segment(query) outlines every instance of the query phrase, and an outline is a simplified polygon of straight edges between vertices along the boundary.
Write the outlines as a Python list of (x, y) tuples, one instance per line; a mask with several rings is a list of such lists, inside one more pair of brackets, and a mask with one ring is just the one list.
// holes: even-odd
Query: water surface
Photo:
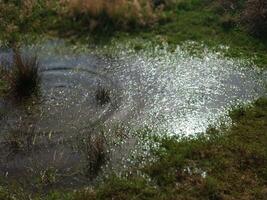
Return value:
[[(219, 119), (226, 118), (227, 110), (237, 103), (247, 103), (258, 97), (266, 95), (266, 87), (267, 73), (256, 68), (250, 61), (226, 58), (222, 54), (203, 48), (201, 55), (193, 56), (183, 47), (179, 46), (173, 51), (169, 51), (167, 45), (149, 47), (139, 51), (134, 51), (131, 45), (118, 43), (105, 47), (87, 48), (83, 46), (75, 46), (67, 44), (60, 40), (50, 40), (23, 48), (23, 55), (37, 54), (41, 65), (40, 72), (42, 77), (41, 96), (39, 100), (33, 104), (15, 105), (11, 102), (2, 100), (0, 104), (1, 113), (4, 113), (1, 122), (0, 173), (9, 177), (16, 177), (20, 174), (38, 176), (49, 169), (53, 169), (60, 178), (60, 182), (75, 185), (89, 181), (85, 171), (88, 159), (84, 142), (88, 135), (98, 134), (103, 127), (112, 127), (118, 124), (124, 124), (124, 128), (134, 130), (144, 127), (148, 127), (158, 134), (162, 132), (177, 135), (193, 135), (205, 131), (210, 124), (216, 123)], [(133, 138), (129, 135), (124, 135), (129, 132), (120, 133), (111, 131), (109, 136), (108, 149), (111, 160), (108, 168), (113, 167), (126, 162), (131, 163), (128, 158), (138, 142), (138, 138)], [(96, 93), (99, 88), (104, 88), (110, 91), (110, 101), (104, 105), (98, 105), (96, 98)], [(14, 151), (8, 142), (15, 137), (21, 141), (24, 150)], [(11, 63), (12, 51), (2, 49), (0, 53), (0, 60)], [(123, 141), (121, 145), (114, 145), (113, 140)], [(20, 133), (26, 131), (27, 137)], [(28, 139), (32, 145), (28, 148)], [(195, 44), (187, 44), (192, 48)]]

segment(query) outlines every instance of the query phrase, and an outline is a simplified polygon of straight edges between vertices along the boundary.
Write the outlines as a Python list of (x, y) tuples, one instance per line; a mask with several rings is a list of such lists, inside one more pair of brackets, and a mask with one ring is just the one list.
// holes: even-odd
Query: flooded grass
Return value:
[(246, 195), (246, 199), (265, 199), (266, 195), (266, 164), (267, 160), (266, 147), (267, 100), (263, 98), (258, 100), (244, 112), (242, 116), (238, 116), (233, 117), (233, 126), (227, 129), (222, 132), (215, 129), (211, 129), (202, 136), (201, 134), (196, 138), (182, 138), (178, 141), (177, 138), (166, 138), (161, 140), (159, 148), (155, 149), (154, 154), (157, 159), (153, 162), (148, 164), (141, 170), (145, 176), (139, 176), (119, 178), (111, 178), (98, 188), (89, 193), (88, 196), (95, 194), (94, 199), (125, 199), (129, 198), (144, 199), (170, 199), (174, 198), (183, 199), (225, 199), (229, 198), (238, 199), (242, 198)]

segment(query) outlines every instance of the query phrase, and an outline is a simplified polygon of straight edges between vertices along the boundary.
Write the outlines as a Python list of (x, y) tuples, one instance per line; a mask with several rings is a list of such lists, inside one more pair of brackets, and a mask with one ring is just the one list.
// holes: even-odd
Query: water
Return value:
[[(88, 135), (97, 134), (101, 128), (105, 126), (109, 128), (116, 124), (124, 124), (124, 129), (134, 130), (145, 126), (153, 130), (154, 134), (168, 133), (174, 135), (192, 135), (204, 132), (209, 125), (223, 119), (227, 120), (226, 112), (231, 106), (238, 103), (247, 103), (258, 97), (266, 95), (266, 86), (267, 74), (258, 69), (249, 61), (226, 58), (219, 53), (211, 51), (205, 48), (200, 56), (192, 56), (184, 47), (178, 46), (173, 52), (169, 51), (167, 45), (154, 47), (149, 45), (143, 50), (137, 52), (128, 44), (116, 43), (108, 47), (100, 47), (92, 49), (81, 46), (77, 47), (65, 44), (62, 40), (53, 40), (26, 47), (23, 51), (25, 55), (37, 52), (40, 60), (42, 80), (41, 93), (41, 100), (33, 105), (17, 106), (9, 102), (1, 101), (0, 108), (4, 116), (1, 122), (0, 172), (8, 177), (16, 177), (21, 174), (37, 176), (52, 169), (61, 178), (59, 182), (71, 185), (82, 184), (89, 181), (84, 170), (87, 164), (86, 146), (84, 142)], [(124, 136), (129, 131), (110, 132), (108, 146), (110, 161), (108, 167), (113, 168), (126, 160), (128, 164), (128, 158), (138, 142), (138, 138), (133, 138), (129, 135)], [(99, 88), (104, 88), (110, 91), (110, 97), (111, 101), (104, 105), (98, 105), (96, 98), (96, 93)], [(14, 138), (14, 132), (16, 138), (22, 141), (23, 151), (14, 152), (7, 143), (7, 139)], [(9, 62), (12, 55), (12, 51), (2, 50), (0, 54), (0, 59)], [(18, 136), (17, 130), (22, 130), (28, 134), (27, 139), (34, 143), (33, 147), (27, 149), (27, 143), (21, 134)], [(185, 45), (191, 48), (196, 44), (190, 43)]]

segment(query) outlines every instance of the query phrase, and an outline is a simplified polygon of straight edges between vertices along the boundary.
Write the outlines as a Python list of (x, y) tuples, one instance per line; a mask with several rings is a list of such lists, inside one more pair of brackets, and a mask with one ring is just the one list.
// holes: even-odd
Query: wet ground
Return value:
[[(23, 55), (30, 55), (37, 54), (41, 65), (40, 71), (42, 78), (41, 95), (38, 101), (20, 105), (1, 99), (0, 106), (2, 117), (1, 122), (0, 171), (2, 176), (9, 178), (25, 175), (30, 181), (35, 177), (45, 177), (49, 173), (57, 177), (55, 184), (61, 184), (76, 185), (90, 182), (94, 176), (92, 171), (88, 173), (89, 152), (92, 139), (99, 136), (103, 127), (106, 131), (111, 127), (123, 124), (124, 128), (117, 131), (110, 131), (109, 136), (105, 136), (105, 148), (109, 153), (110, 163), (106, 168), (116, 168), (119, 164), (131, 163), (128, 158), (139, 139), (127, 135), (129, 129), (134, 130), (144, 127), (148, 127), (158, 134), (165, 132), (176, 135), (193, 135), (205, 131), (209, 125), (223, 119), (227, 120), (227, 110), (237, 103), (247, 103), (260, 96), (266, 96), (266, 86), (267, 74), (254, 66), (251, 62), (242, 60), (226, 58), (220, 54), (204, 49), (201, 56), (193, 56), (183, 48), (178, 46), (174, 52), (167, 51), (168, 46), (154, 47), (148, 47), (143, 50), (135, 51), (127, 44), (115, 44), (111, 47), (85, 48), (66, 44), (61, 40), (49, 40), (32, 46), (23, 47)], [(102, 105), (97, 102), (96, 93), (101, 87), (110, 92), (110, 101)], [(0, 59), (10, 63), (13, 52), (2, 48), (0, 54)], [(19, 147), (14, 146), (11, 141), (19, 141)]]

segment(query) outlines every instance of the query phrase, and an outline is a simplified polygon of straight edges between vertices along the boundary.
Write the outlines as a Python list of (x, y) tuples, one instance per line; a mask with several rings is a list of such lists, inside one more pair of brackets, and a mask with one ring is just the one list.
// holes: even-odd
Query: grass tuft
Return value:
[(100, 88), (97, 89), (95, 96), (96, 100), (98, 105), (102, 106), (110, 102), (111, 100), (110, 95), (110, 91), (108, 89), (100, 87)]
[(151, 1), (139, 0), (115, 0), (111, 1), (101, 0), (65, 0), (63, 4), (66, 8), (67, 12), (67, 15), (73, 18), (78, 21), (83, 20), (88, 27), (90, 31), (125, 30), (133, 29), (135, 27), (143, 27), (150, 26), (154, 23), (156, 18), (153, 10), (153, 6)]
[(94, 178), (95, 178), (100, 171), (102, 166), (105, 164), (108, 158), (107, 151), (107, 144), (106, 139), (104, 133), (101, 133), (97, 134), (90, 134), (87, 139), (86, 142), (85, 149), (86, 149), (84, 153), (86, 154), (87, 161), (86, 172), (89, 178), (93, 179)]
[(13, 61), (12, 65), (10, 69), (7, 67), (2, 67), (4, 79), (7, 84), (8, 90), (8, 94), (13, 97), (14, 97), (15, 100), (19, 100), (30, 97), (30, 96), (39, 94), (38, 93), (40, 88), (40, 84), (41, 78), (39, 72), (39, 63), (37, 59), (37, 57), (26, 57), (28, 56), (22, 57), (22, 56), (19, 51), (15, 50), (14, 53)]

